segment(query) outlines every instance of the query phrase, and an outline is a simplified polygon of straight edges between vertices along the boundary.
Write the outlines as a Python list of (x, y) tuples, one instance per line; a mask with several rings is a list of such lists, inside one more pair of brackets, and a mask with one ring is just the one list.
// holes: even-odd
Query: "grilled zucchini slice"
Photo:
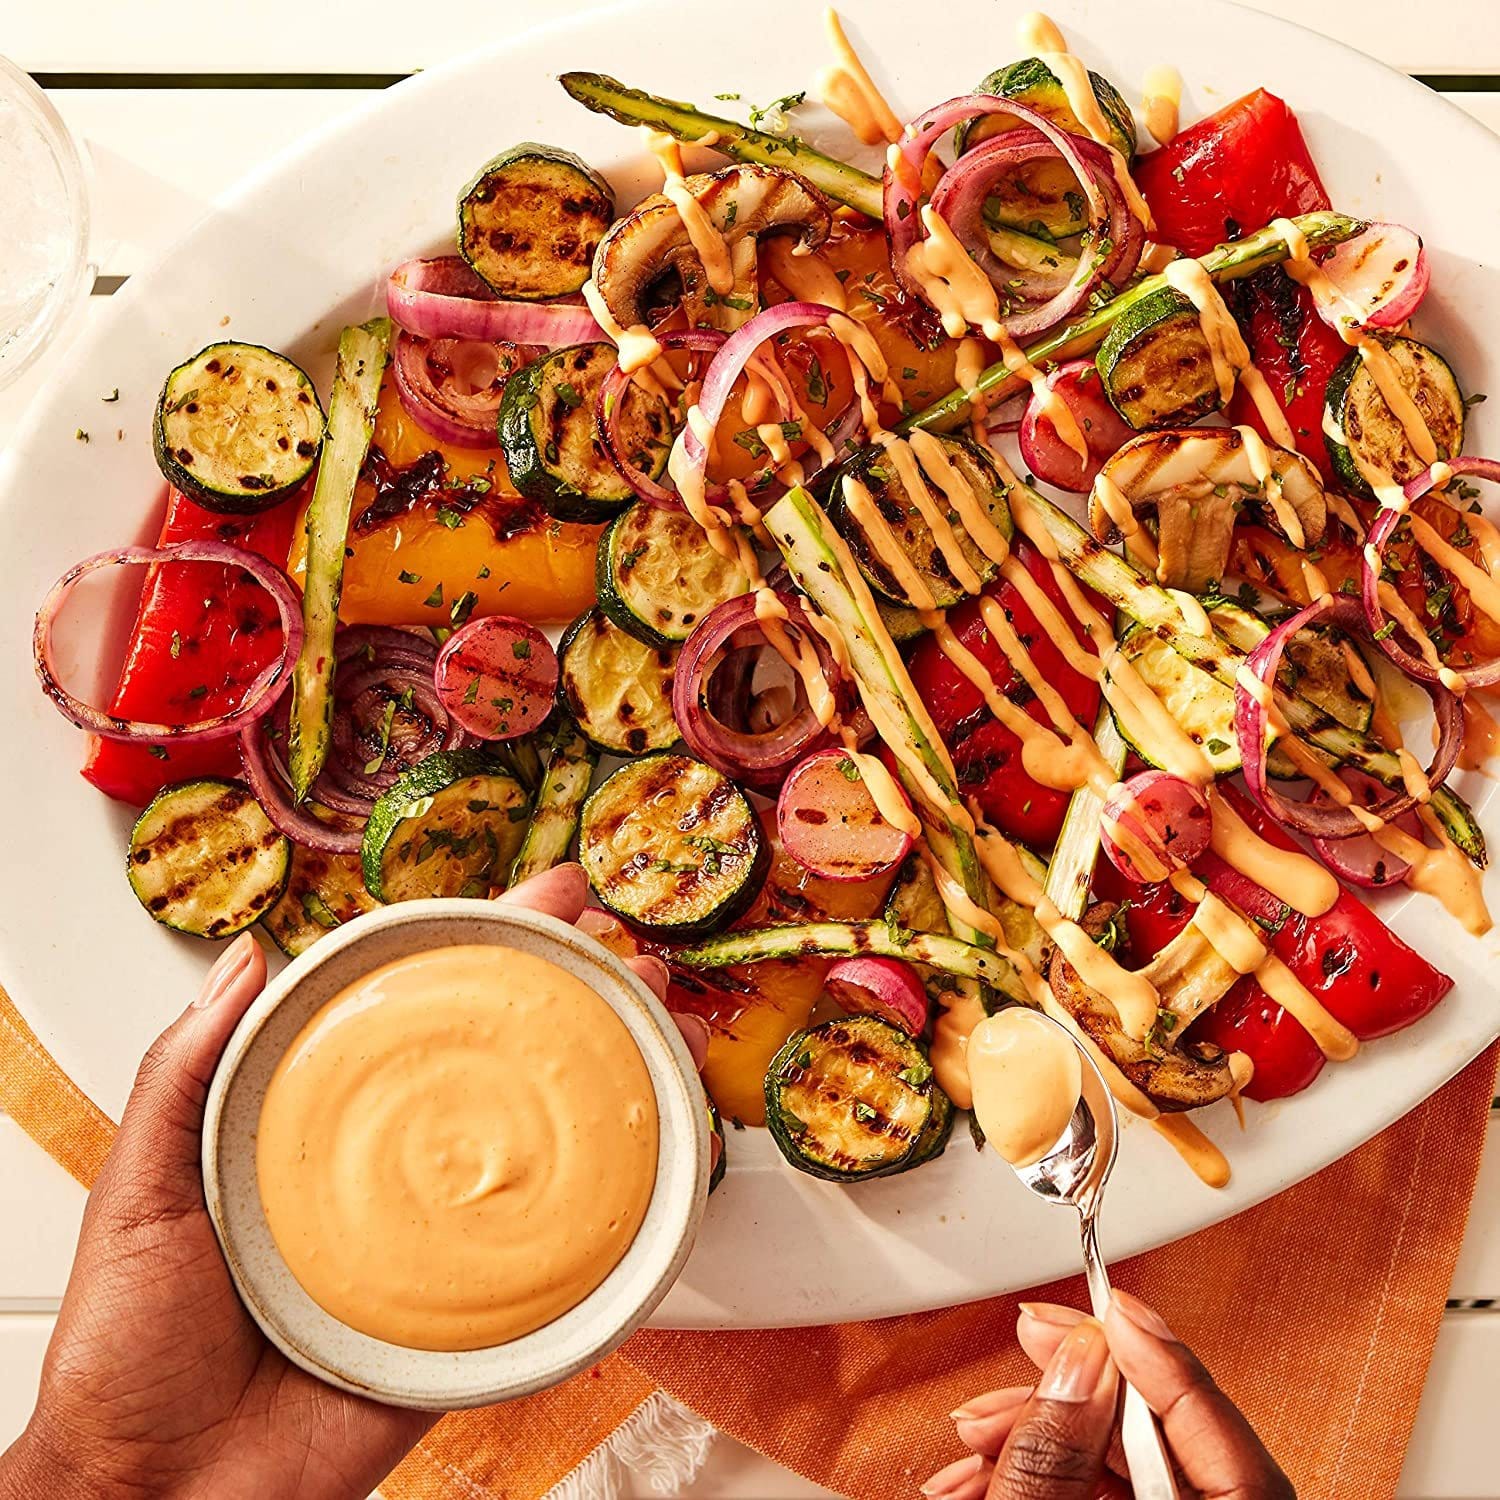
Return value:
[[(278, 948), (289, 957), (296, 957), (314, 944), (320, 937), (379, 905), (366, 890), (359, 855), (334, 855), (293, 844), (289, 878), (277, 903), (261, 920), (261, 924)], [(309, 803), (310, 811), (319, 811)]]
[(203, 778), (164, 788), (142, 812), (131, 833), (127, 869), (130, 886), (143, 907), (157, 921), (177, 931), (214, 939), (232, 936), (250, 926), (275, 905), (286, 884), (291, 862), (291, 842), (273, 826), (249, 787), (237, 781)]
[(558, 726), (532, 815), (508, 882), (513, 886), (564, 861), (573, 840), (598, 756), (571, 718), (564, 716)]
[(1172, 287), (1162, 287), (1126, 309), (1108, 332), (1095, 358), (1106, 394), (1124, 419), (1138, 431), (1191, 424), (1222, 405), (1208, 341), (1203, 332), (1198, 312), (1189, 298)]
[(667, 510), (642, 499), (618, 517), (600, 539), (596, 571), (599, 606), (615, 625), (649, 645), (669, 647), (685, 641), (699, 621), (719, 604), (747, 591), (750, 582), (737, 564), (724, 558), (709, 544), (700, 525), (684, 511)]
[(535, 300), (575, 293), (587, 282), (595, 249), (615, 216), (614, 194), (608, 182), (573, 153), (551, 146), (524, 141), (488, 161), (463, 191), (458, 201), (458, 248), (473, 270), (502, 297)]
[(616, 626), (597, 606), (585, 612), (565, 631), (558, 648), (560, 668), (558, 693), (560, 706), (575, 719), (586, 738), (601, 751), (632, 756), (669, 748), (680, 738), (671, 705), (677, 649), (649, 646)]
[(221, 341), (210, 345), (169, 373), (157, 403), (153, 425), (155, 458), (166, 481), (211, 511), (238, 514), (254, 513), (272, 506), (303, 484), (317, 460), (325, 429), (324, 413), (310, 378), (291, 360), (260, 345)]
[[(950, 608), (967, 596), (946, 565), (929, 526), (914, 504), (888, 455), (876, 445), (861, 450), (847, 465), (842, 474), (864, 483), (881, 515), (887, 520), (905, 557), (926, 582), (939, 608)], [(1009, 538), (1013, 529), (1005, 483), (992, 459), (968, 437), (949, 434), (938, 437), (953, 465), (970, 485), (997, 528)], [(853, 520), (843, 499), (842, 476), (836, 485), (832, 519), (850, 546), (861, 571), (877, 593), (900, 606), (908, 603), (897, 580), (876, 554), (862, 528)], [(981, 552), (937, 486), (929, 483), (927, 487), (933, 501), (954, 527), (963, 555), (983, 582), (989, 582), (998, 567)]]
[(934, 1134), (933, 1114), (947, 1104), (951, 1126), (951, 1105), (935, 1081), (925, 1050), (905, 1032), (873, 1016), (835, 1017), (792, 1036), (772, 1060), (765, 1078), (767, 1125), (780, 1152), (794, 1168), (827, 1181), (848, 1182), (888, 1174), (913, 1164), (920, 1143), (929, 1158), (945, 1140), (941, 1121)]
[[(1078, 233), (1087, 225), (1087, 208), (1073, 175), (1061, 161), (1025, 163), (996, 186), (986, 204), (985, 217), (995, 225), (1035, 236), (1059, 238)], [(974, 92), (1014, 99), (1033, 107), (1064, 130), (1079, 136), (1089, 135), (1072, 108), (1062, 83), (1042, 58), (1025, 58), (988, 73)], [(1117, 88), (1098, 72), (1088, 72), (1096, 101), (1110, 126), (1110, 142), (1129, 162), (1136, 152), (1136, 127), (1130, 108)], [(960, 153), (986, 137), (1027, 123), (1012, 115), (980, 116), (956, 128), (955, 150)]]
[(743, 914), (757, 895), (769, 864), (770, 850), (757, 817), (743, 793), (717, 770), (682, 753), (652, 755), (621, 767), (592, 793), (585, 805), (579, 835), (580, 857), (595, 895), (604, 906), (632, 925), (661, 935), (688, 937), (717, 931)]
[[(1344, 485), (1360, 495), (1372, 496), (1370, 476), (1390, 475), (1400, 484), (1420, 475), (1426, 466), (1413, 449), (1399, 420), (1394, 416), (1356, 349), (1337, 366), (1325, 389), (1324, 437), (1334, 470)], [(1411, 397), (1433, 437), (1440, 458), (1448, 459), (1462, 451), (1465, 422), (1464, 400), (1451, 367), (1435, 350), (1410, 338), (1394, 337), (1381, 340), (1398, 370), (1401, 385)]]
[[(560, 521), (588, 523), (606, 522), (635, 501), (636, 495), (614, 466), (598, 437), (595, 420), (596, 399), (601, 382), (618, 361), (615, 348), (607, 343), (588, 343), (553, 351), (508, 378), (499, 406), (498, 433), (510, 478), (517, 490)], [(672, 419), (666, 402), (633, 383), (626, 391), (616, 426), (634, 466), (655, 479), (665, 470), (673, 439)]]
[(522, 840), (531, 809), (527, 791), (501, 762), (480, 749), (438, 751), (407, 771), (377, 800), (367, 823), (360, 856), (367, 891), (379, 902), (446, 896), (487, 897), (492, 888), (503, 886)]
[(711, 1170), (708, 1187), (710, 1197), (723, 1181), (727, 1170), (727, 1147), (721, 1114), (712, 1100), (705, 1095), (705, 1101), (711, 1133), (717, 1138), (720, 1147), (717, 1159)]

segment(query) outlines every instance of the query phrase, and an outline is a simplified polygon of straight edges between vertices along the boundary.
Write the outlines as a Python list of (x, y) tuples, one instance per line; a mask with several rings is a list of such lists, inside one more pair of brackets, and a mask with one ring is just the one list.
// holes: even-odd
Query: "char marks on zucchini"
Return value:
[[(520, 370), (507, 381), (499, 408), (498, 433), (510, 479), (521, 494), (537, 502), (556, 520), (590, 523), (607, 521), (634, 502), (636, 495), (617, 470), (599, 438), (595, 421), (596, 400), (601, 383), (617, 362), (616, 350), (609, 343), (589, 343), (553, 351)], [(625, 392), (615, 428), (621, 448), (634, 467), (650, 478), (659, 478), (666, 466), (673, 438), (672, 418), (666, 402), (634, 381)]]
[(608, 182), (573, 153), (553, 146), (524, 141), (491, 159), (465, 188), (458, 204), (458, 240), (460, 252), (476, 273), (502, 297), (535, 301), (577, 292), (587, 280), (595, 249), (614, 218), (614, 196)]
[(669, 748), (680, 737), (672, 709), (672, 691), (677, 655), (676, 648), (649, 645), (622, 630), (597, 607), (587, 611), (567, 629), (559, 645), (559, 705), (574, 718), (589, 741), (601, 750), (631, 757)]
[(900, 1029), (871, 1015), (835, 1018), (793, 1035), (772, 1060), (765, 1081), (768, 1128), (786, 1160), (799, 1170), (826, 1180), (845, 1182), (886, 1175), (931, 1158), (943, 1148), (951, 1122), (951, 1103), (936, 1082), (924, 1048)]
[(170, 786), (159, 793), (141, 814), (132, 831), (126, 864), (130, 885), (139, 902), (155, 920), (178, 931), (214, 939), (232, 936), (253, 924), (275, 905), (287, 882), (291, 859), (291, 843), (273, 826), (249, 787), (240, 782), (206, 778)]
[(273, 505), (304, 483), (317, 460), (325, 431), (324, 413), (311, 380), (294, 362), (260, 345), (223, 341), (210, 345), (167, 375), (152, 423), (156, 461), (168, 482), (208, 509), (238, 514), (255, 512)]
[(684, 754), (654, 754), (620, 768), (593, 792), (585, 805), (579, 835), (580, 857), (595, 895), (606, 908), (637, 927), (670, 936), (690, 936), (717, 931), (743, 913), (757, 895), (769, 865), (770, 846), (744, 793), (717, 770)]

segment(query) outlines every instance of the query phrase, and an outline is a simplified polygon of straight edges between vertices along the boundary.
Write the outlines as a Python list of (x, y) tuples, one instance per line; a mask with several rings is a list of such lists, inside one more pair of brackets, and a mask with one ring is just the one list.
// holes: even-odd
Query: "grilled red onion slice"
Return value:
[[(617, 433), (616, 414), (634, 376), (616, 366), (601, 385), (596, 404), (596, 426), (612, 464), (638, 496), (664, 508), (682, 509), (680, 495), (632, 466)], [(773, 317), (773, 329), (746, 346), (734, 345), (744, 328), (731, 337), (711, 329), (694, 329), (656, 335), (663, 350), (686, 349), (715, 355), (705, 378), (699, 405), (702, 411), (711, 374), (730, 347), (739, 363), (718, 401), (720, 417), (729, 391), (758, 347), (768, 338), (791, 327), (814, 326), (826, 322), (831, 309), (822, 308), (823, 317), (799, 322)], [(862, 421), (859, 403), (852, 400), (824, 432), (837, 461)], [(759, 498), (775, 492), (774, 466), (768, 465), (745, 482), (748, 493)], [(729, 498), (725, 485), (707, 484), (704, 494), (713, 503), (723, 505)], [(780, 304), (752, 320), (745, 329), (793, 304)], [(785, 421), (792, 413), (783, 406), (779, 416)], [(820, 466), (808, 477), (809, 481), (827, 466)], [(795, 304), (803, 308), (816, 308), (817, 304)]]
[(500, 299), (459, 256), (406, 260), (391, 273), (387, 286), (387, 310), (395, 323), (410, 333), (427, 338), (454, 338), (559, 348), (578, 343), (600, 341), (606, 336), (582, 302), (523, 302)]
[[(1062, 130), (1042, 113), (1015, 100), (988, 95), (969, 95), (952, 99), (924, 113), (908, 127), (894, 164), (888, 163), (884, 175), (884, 214), (895, 274), (909, 292), (926, 300), (922, 287), (907, 269), (907, 256), (922, 237), (921, 188), (926, 161), (939, 139), (952, 127), (976, 116), (1002, 114), (1023, 120), (1024, 126), (985, 139), (945, 172), (933, 192), (930, 202), (1005, 297), (1028, 305), (999, 321), (1013, 338), (1029, 337), (1056, 325), (1077, 309), (1103, 280), (1123, 281), (1136, 269), (1145, 234), (1124, 200), (1107, 148)], [(988, 245), (979, 213), (997, 177), (1028, 160), (1054, 156), (1062, 160), (1078, 181), (1089, 210), (1089, 238), (1094, 245), (1109, 244), (1104, 258), (1085, 252), (1066, 287), (1048, 290), (1049, 278), (1031, 278), (999, 262)]]
[(401, 330), (393, 347), (393, 375), (403, 407), (426, 432), (443, 442), (463, 447), (492, 448), (498, 444), (496, 426), (501, 397), (508, 377), (537, 356), (534, 348), (507, 342), (452, 338), (426, 339)]
[[(1382, 652), (1409, 677), (1428, 685), (1459, 679), (1465, 688), (1484, 688), (1500, 683), (1500, 658), (1466, 669), (1438, 667), (1403, 644), (1404, 633), (1387, 619), (1379, 597), (1379, 584), (1385, 550), (1405, 513), (1385, 506), (1376, 519), (1366, 539), (1362, 557), (1362, 601), (1369, 631)], [(1409, 503), (1422, 498), (1434, 488), (1439, 473), (1446, 472), (1459, 477), (1465, 475), (1500, 483), (1500, 461), (1479, 457), (1459, 457), (1429, 468), (1403, 486)]]
[[(217, 540), (191, 540), (154, 548), (131, 546), (98, 553), (75, 564), (51, 588), (38, 611), (33, 634), (34, 663), (41, 685), (58, 710), (74, 724), (104, 738), (150, 744), (205, 742), (234, 737), (246, 723), (265, 715), (277, 702), (290, 679), (290, 668), (302, 646), (303, 630), (299, 593), (284, 572), (265, 558)], [(75, 585), (86, 575), (115, 565), (160, 565), (200, 561), (243, 570), (269, 593), (276, 605), (283, 636), (281, 655), (254, 679), (239, 705), (231, 712), (195, 723), (172, 724), (122, 719), (84, 702), (62, 687), (52, 656), (52, 629)]]
[(242, 760), (250, 786), (274, 827), (299, 845), (326, 853), (348, 855), (360, 852), (364, 828), (348, 829), (324, 823), (304, 807), (297, 806), (291, 800), (286, 783), (273, 768), (267, 746), (266, 725), (264, 720), (245, 726), (240, 736)]
[[(785, 302), (763, 310), (729, 336), (706, 372), (697, 404), (709, 439), (722, 419), (732, 388), (759, 347), (785, 331), (827, 325), (832, 317), (843, 316), (824, 305), (805, 302)], [(690, 425), (679, 436), (686, 462), (686, 475), (704, 478), (709, 458), (709, 448)], [(719, 503), (724, 492), (711, 486), (706, 492), (710, 502)], [(835, 426), (843, 427), (848, 413)]]
[[(791, 768), (809, 752), (834, 742), (806, 698), (799, 680), (794, 714), (766, 733), (752, 733), (741, 720), (740, 708), (748, 704), (749, 677), (735, 656), (772, 647), (756, 614), (755, 594), (745, 594), (718, 606), (696, 627), (681, 650), (674, 678), (673, 711), (684, 741), (693, 753), (725, 774), (759, 789), (776, 788)], [(783, 628), (812, 642), (823, 676), (837, 696), (847, 700), (835, 660), (822, 637), (810, 628), (797, 596), (783, 591), (777, 595), (788, 616)], [(715, 680), (725, 672), (730, 674), (731, 690), (723, 692)]]
[[(595, 410), (595, 425), (609, 459), (619, 474), (639, 497), (664, 508), (682, 509), (681, 501), (676, 493), (634, 466), (619, 435), (618, 415), (635, 376), (617, 364), (606, 376), (599, 389)], [(727, 335), (714, 329), (690, 329), (656, 335), (657, 343), (664, 351), (684, 350), (717, 354), (726, 342)]]
[[(1322, 805), (1288, 799), (1268, 783), (1265, 765), (1269, 741), (1269, 712), (1256, 695), (1241, 683), (1236, 686), (1235, 726), (1247, 786), (1255, 800), (1287, 826), (1318, 839), (1357, 838), (1369, 831), (1350, 809), (1333, 802)], [(1274, 685), (1286, 644), (1305, 626), (1319, 619), (1366, 639), (1370, 633), (1363, 613), (1354, 600), (1323, 597), (1279, 623), (1246, 659), (1242, 671), (1249, 671), (1263, 684)], [(1463, 724), (1460, 700), (1439, 682), (1428, 683), (1438, 730), (1438, 744), (1424, 776), (1432, 787), (1442, 784), (1456, 764), (1462, 740)], [(1388, 824), (1416, 806), (1416, 799), (1403, 790), (1367, 810)]]

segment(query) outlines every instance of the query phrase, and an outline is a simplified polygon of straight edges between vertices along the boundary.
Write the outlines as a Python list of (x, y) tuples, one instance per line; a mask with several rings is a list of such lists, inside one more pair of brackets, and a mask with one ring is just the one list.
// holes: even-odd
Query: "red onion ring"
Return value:
[[(394, 783), (405, 768), (439, 750), (452, 750), (468, 742), (465, 730), (451, 718), (437, 693), (431, 665), (397, 664), (378, 660), (373, 664), (352, 670), (343, 666), (336, 679), (329, 756), (323, 772), (332, 784), (348, 795), (374, 798)], [(372, 693), (389, 702), (409, 691), (413, 710), (429, 725), (426, 731), (398, 748), (391, 741), (378, 771), (365, 771), (369, 759), (355, 729), (366, 717), (359, 712), (361, 701)]]
[[(101, 552), (76, 563), (52, 586), (37, 613), (33, 636), (34, 664), (43, 689), (61, 713), (75, 725), (107, 739), (150, 744), (203, 743), (235, 736), (246, 722), (262, 717), (277, 703), (290, 679), (290, 668), (299, 653), (303, 637), (300, 596), (285, 572), (267, 559), (217, 540), (189, 540), (155, 548), (132, 546)], [(255, 579), (275, 601), (283, 636), (281, 655), (258, 674), (235, 710), (197, 723), (169, 724), (119, 718), (84, 702), (62, 687), (52, 657), (52, 629), (75, 585), (88, 574), (113, 565), (159, 565), (181, 562), (202, 562), (240, 569)]]
[[(697, 405), (710, 437), (720, 422), (734, 385), (760, 346), (784, 332), (802, 328), (826, 326), (836, 312), (825, 305), (805, 302), (784, 302), (763, 310), (729, 336), (705, 373)], [(687, 426), (680, 435), (689, 473), (705, 478), (710, 450), (692, 428)], [(716, 489), (707, 495), (711, 501), (718, 504), (723, 492)]]
[[(1265, 764), (1268, 747), (1269, 712), (1253, 693), (1237, 682), (1234, 720), (1247, 788), (1258, 803), (1287, 826), (1317, 839), (1354, 838), (1369, 831), (1351, 810), (1336, 803), (1321, 805), (1288, 799), (1268, 783)], [(1278, 623), (1242, 664), (1261, 682), (1274, 687), (1286, 644), (1305, 626), (1321, 618), (1362, 639), (1370, 635), (1364, 613), (1354, 600), (1323, 597)], [(1437, 747), (1424, 775), (1431, 786), (1441, 785), (1456, 765), (1464, 731), (1460, 699), (1440, 683), (1428, 683), (1439, 733)], [(1417, 805), (1417, 799), (1403, 791), (1367, 810), (1388, 824)]]
[[(718, 606), (698, 625), (682, 647), (674, 677), (673, 712), (685, 742), (694, 754), (725, 774), (759, 789), (776, 788), (794, 764), (813, 750), (835, 742), (819, 720), (799, 687), (800, 708), (785, 722), (770, 732), (758, 734), (739, 728), (718, 716), (746, 696), (749, 676), (734, 665), (734, 654), (770, 645), (756, 613), (755, 595), (746, 593)], [(798, 597), (789, 592), (777, 592), (788, 618), (785, 624), (812, 642), (826, 680), (837, 693), (842, 680), (833, 656), (822, 637), (810, 627)], [(727, 693), (714, 682), (722, 665), (731, 673), (731, 688)]]
[(1145, 228), (1130, 210), (1116, 182), (1108, 150), (1092, 140), (1071, 136), (1068, 141), (1107, 204), (1107, 219), (1090, 221), (1095, 237), (1106, 235), (1111, 249), (1100, 259), (1085, 245), (1071, 276), (1040, 275), (1008, 266), (995, 255), (984, 232), (982, 209), (997, 180), (1028, 160), (1058, 158), (1062, 154), (1035, 129), (1021, 128), (986, 138), (949, 167), (934, 189), (929, 204), (946, 222), (995, 287), (1004, 307), (1008, 302), (1027, 304), (1001, 321), (1014, 338), (1032, 337), (1067, 319), (1101, 283), (1121, 284), (1135, 271), (1145, 240)]
[[(1397, 638), (1399, 632), (1387, 618), (1378, 595), (1383, 554), (1406, 512), (1384, 506), (1369, 531), (1362, 555), (1362, 602), (1368, 629), (1380, 650), (1405, 674), (1424, 684), (1442, 684), (1445, 671), (1461, 680), (1465, 689), (1490, 687), (1500, 681), (1500, 657), (1471, 669), (1435, 668), (1425, 658), (1408, 650)], [(1443, 467), (1456, 476), (1465, 475), (1500, 483), (1500, 461), (1479, 457), (1458, 457), (1445, 462)], [(1403, 486), (1409, 504), (1424, 497), (1435, 488), (1434, 464)]]
[(333, 854), (348, 855), (360, 852), (364, 829), (349, 830), (325, 824), (304, 808), (292, 804), (285, 784), (271, 767), (265, 743), (266, 723), (262, 720), (244, 727), (240, 735), (242, 761), (252, 790), (273, 826), (296, 843), (310, 849)]
[(390, 275), (387, 286), (387, 309), (394, 322), (409, 333), (426, 338), (456, 338), (557, 348), (604, 339), (605, 335), (583, 302), (521, 302), (502, 299), (458, 256), (403, 261)]
[[(630, 461), (618, 431), (618, 414), (635, 376), (618, 365), (610, 370), (601, 384), (596, 398), (595, 423), (606, 453), (618, 473), (639, 497), (663, 508), (680, 510), (683, 506), (678, 495), (634, 466)], [(657, 343), (664, 351), (677, 349), (718, 354), (728, 337), (718, 330), (697, 328), (656, 335)]]
[[(1379, 846), (1370, 835), (1361, 838), (1312, 840), (1322, 861), (1342, 880), (1365, 889), (1383, 889), (1403, 882), (1412, 865)], [(1374, 778), (1345, 766), (1338, 774), (1362, 806), (1373, 805), (1373, 800), (1384, 794), (1385, 787)], [(1396, 821), (1402, 830), (1421, 842), (1422, 826), (1414, 811), (1409, 811)], [(1321, 804), (1332, 800), (1322, 788), (1316, 788), (1309, 800)]]
[[(1073, 312), (1103, 279), (1125, 280), (1137, 264), (1145, 233), (1123, 200), (1107, 149), (1062, 130), (1040, 112), (1016, 100), (976, 94), (954, 98), (926, 112), (906, 127), (896, 164), (888, 163), (884, 173), (884, 214), (895, 275), (910, 294), (927, 301), (921, 285), (906, 269), (907, 255), (923, 236), (920, 214), (920, 189), (927, 159), (939, 139), (955, 125), (974, 117), (1001, 114), (1016, 117), (1030, 127), (1019, 141), (1020, 130), (1002, 132), (979, 143), (944, 173), (930, 199), (935, 211), (944, 203), (969, 227), (969, 238), (960, 237), (992, 279), (995, 262), (984, 236), (972, 227), (997, 174), (1034, 155), (1056, 154), (1077, 178), (1088, 205), (1090, 234), (1095, 241), (1107, 234), (1112, 250), (1103, 265), (1083, 254), (1069, 286), (1027, 311), (1000, 321), (1012, 338), (1028, 337), (1050, 328)], [(1038, 134), (1052, 152), (1036, 150)], [(1009, 267), (1000, 287), (1017, 275)]]
[[(536, 356), (531, 348), (503, 341), (486, 342), (458, 338), (424, 339), (403, 330), (396, 336), (392, 356), (393, 377), (404, 409), (422, 429), (446, 444), (474, 448), (495, 448), (498, 443), (496, 428), (501, 398), (507, 378)], [(438, 378), (433, 369), (434, 360), (443, 364), (486, 350), (495, 361), (496, 372), (486, 388), (470, 392), (455, 389), (452, 381)]]
[[(811, 303), (782, 303), (765, 310), (729, 337), (715, 330), (694, 329), (656, 336), (663, 350), (682, 348), (698, 351), (716, 351), (703, 380), (698, 406), (716, 429), (734, 384), (762, 343), (791, 328), (823, 326), (835, 310)], [(596, 425), (612, 464), (637, 495), (663, 508), (682, 510), (681, 495), (636, 470), (623, 452), (614, 419), (633, 377), (617, 366), (604, 379), (597, 398)], [(829, 465), (821, 465), (803, 481), (808, 482), (841, 460), (842, 450), (860, 426), (861, 412), (858, 400), (851, 400), (824, 434), (835, 455)], [(775, 493), (775, 466), (768, 465), (745, 482), (748, 493), (759, 498)], [(684, 436), (690, 462), (707, 470), (708, 452), (689, 430)], [(712, 504), (723, 505), (729, 501), (728, 487), (705, 482), (705, 496)], [(770, 319), (766, 332), (741, 338), (764, 319)], [(720, 361), (727, 358), (734, 362), (731, 374), (728, 364), (719, 372)], [(785, 308), (799, 309), (794, 318), (782, 315)], [(710, 401), (717, 403), (711, 414), (707, 406)]]

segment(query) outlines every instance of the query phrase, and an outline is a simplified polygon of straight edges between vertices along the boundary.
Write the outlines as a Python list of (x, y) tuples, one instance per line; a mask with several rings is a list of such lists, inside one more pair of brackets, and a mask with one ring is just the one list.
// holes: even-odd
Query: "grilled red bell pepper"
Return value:
[(1294, 113), (1282, 99), (1262, 89), (1251, 93), (1178, 133), (1166, 146), (1142, 158), (1134, 172), (1150, 204), (1155, 221), (1154, 238), (1192, 256), (1200, 256), (1221, 243), (1258, 230), (1276, 218), (1329, 208), (1330, 204)]
[[(1035, 782), (1022, 767), (1020, 739), (990, 714), (979, 691), (941, 651), (931, 634), (917, 644), (910, 662), (912, 678), (953, 758), (961, 792), (976, 798), (986, 818), (1010, 837), (1039, 848), (1056, 841), (1070, 794)], [(1075, 719), (1091, 730), (1101, 697), (1097, 683), (1075, 671), (1035, 618), (1017, 588), (1003, 580), (985, 590), (999, 602), (1026, 645), (1041, 677), (1059, 691)], [(963, 645), (979, 659), (1005, 694), (1039, 722), (1049, 723), (1047, 714), (983, 624), (978, 600), (967, 601), (949, 612), (948, 623)], [(1015, 550), (1018, 559), (1069, 622), (1073, 619), (1046, 562), (1024, 543)]]
[[(124, 717), (172, 723), (194, 723), (237, 707), (252, 680), (280, 653), (282, 636), (274, 601), (249, 575), (219, 565), (195, 562), (148, 568), (135, 621), (109, 711)], [(143, 806), (162, 786), (205, 775), (237, 776), (241, 769), (237, 739), (231, 738), (200, 745), (188, 743), (159, 747), (94, 739), (82, 775), (108, 796)], [(258, 554), (284, 568), (297, 512), (295, 498), (253, 516), (237, 517), (211, 513), (171, 490), (159, 544), (210, 537)]]
[[(1363, 1041), (1405, 1028), (1428, 1013), (1450, 989), (1453, 982), (1406, 945), (1372, 911), (1345, 889), (1327, 914), (1306, 918), (1210, 852), (1194, 864), (1194, 872), (1212, 891), (1257, 922), (1269, 947), (1334, 1016)], [(1248, 976), (1193, 1026), (1190, 1035), (1250, 1054), (1256, 1073), (1246, 1094), (1262, 1101), (1298, 1092), (1322, 1069), (1323, 1057), (1304, 1028)], [(1188, 923), (1192, 908), (1169, 885), (1109, 891), (1133, 902), (1125, 917), (1135, 962), (1145, 963)], [(1236, 789), (1225, 788), (1222, 795), (1262, 838), (1283, 849), (1298, 847), (1272, 819)]]
[[(1201, 255), (1223, 241), (1257, 230), (1277, 218), (1331, 207), (1293, 111), (1277, 97), (1260, 89), (1199, 122), (1141, 161), (1136, 173), (1157, 220), (1156, 237), (1189, 255)], [(1273, 267), (1233, 287), (1227, 295), (1240, 320), (1253, 359), (1286, 412), (1299, 450), (1333, 478), (1321, 429), (1324, 392), (1331, 372), (1349, 351), (1340, 337), (1316, 314), (1309, 292)], [(1270, 437), (1251, 400), (1238, 388), (1229, 409), (1230, 421), (1250, 424)]]

